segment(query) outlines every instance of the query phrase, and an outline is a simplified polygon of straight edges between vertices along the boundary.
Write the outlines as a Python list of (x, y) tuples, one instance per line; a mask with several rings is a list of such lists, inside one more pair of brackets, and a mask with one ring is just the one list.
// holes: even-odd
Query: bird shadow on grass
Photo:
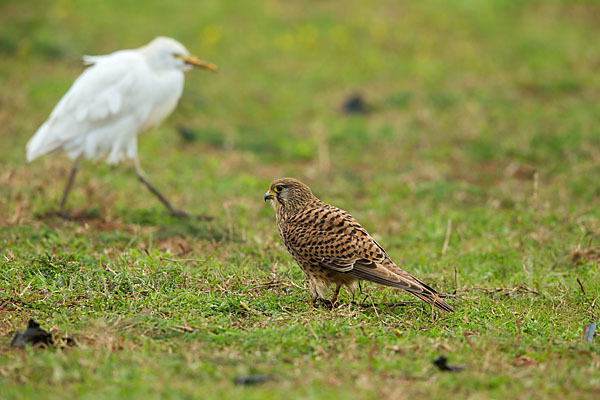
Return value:
[(318, 299), (313, 306), (315, 308), (321, 308), (329, 310), (332, 310), (337, 308), (350, 306), (365, 310), (367, 309), (388, 307), (386, 308), (405, 307), (419, 305), (424, 304), (420, 301), (411, 301), (389, 302), (376, 303), (372, 302), (366, 302), (364, 301), (360, 302), (354, 301), (344, 302), (336, 301), (335, 303), (330, 300), (326, 299)]
[(94, 220), (99, 220), (103, 219), (101, 212), (99, 208), (95, 208), (82, 211), (67, 211), (63, 212), (53, 209), (49, 210), (39, 213), (34, 214), (37, 219), (43, 220), (47, 220), (55, 218), (60, 218), (67, 221), (77, 221), (84, 222)]
[(212, 219), (208, 220), (202, 217), (192, 216), (185, 218), (173, 216), (161, 208), (149, 208), (140, 209), (122, 208), (115, 210), (114, 214), (108, 217), (103, 215), (101, 208), (93, 208), (82, 211), (70, 211), (68, 216), (61, 216), (55, 209), (45, 210), (41, 212), (35, 213), (35, 218), (53, 226), (60, 221), (65, 221), (57, 225), (61, 227), (64, 222), (90, 225), (101, 231), (123, 230), (128, 231), (127, 226), (137, 225), (147, 227), (156, 227), (160, 228), (157, 232), (157, 239), (164, 240), (177, 236), (182, 237), (192, 237), (196, 239), (220, 242), (227, 239), (236, 240), (226, 229)]
[(161, 210), (152, 209), (124, 209), (119, 212), (122, 221), (127, 224), (135, 224), (143, 226), (156, 226), (161, 228), (157, 233), (158, 240), (167, 239), (174, 236), (191, 236), (198, 239), (221, 241), (227, 237), (226, 229), (220, 229), (220, 225), (205, 219), (192, 216), (188, 218), (181, 218), (173, 216)]

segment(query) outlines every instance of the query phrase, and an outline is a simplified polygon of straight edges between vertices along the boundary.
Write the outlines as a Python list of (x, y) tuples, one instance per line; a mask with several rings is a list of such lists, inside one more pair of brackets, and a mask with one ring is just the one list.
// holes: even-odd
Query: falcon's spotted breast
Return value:
[(453, 308), (444, 301), (433, 288), (425, 284), (397, 266), (390, 258), (385, 251), (352, 216), (345, 211), (325, 203), (315, 197), (308, 186), (292, 178), (283, 178), (273, 181), (263, 199), (271, 202), (276, 212), (276, 220), (280, 238), (292, 256), (307, 276), (311, 299), (313, 303), (319, 298), (324, 298), (331, 283), (336, 285), (333, 302), (335, 302), (342, 286), (351, 288), (356, 280), (366, 280), (384, 285), (403, 289), (424, 301), (446, 312), (454, 312)]

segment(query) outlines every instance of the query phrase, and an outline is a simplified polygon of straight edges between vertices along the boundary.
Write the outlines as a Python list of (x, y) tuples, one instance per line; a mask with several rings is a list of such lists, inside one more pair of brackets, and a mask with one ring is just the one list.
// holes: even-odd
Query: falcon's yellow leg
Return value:
[(336, 304), (338, 297), (342, 284), (338, 283), (337, 285), (336, 283), (336, 287), (333, 298), (332, 299), (332, 306), (334, 306)]

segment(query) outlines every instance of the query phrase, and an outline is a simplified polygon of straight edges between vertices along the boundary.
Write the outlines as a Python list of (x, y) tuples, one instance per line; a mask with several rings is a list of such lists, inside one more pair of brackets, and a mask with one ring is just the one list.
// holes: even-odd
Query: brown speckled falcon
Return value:
[(453, 308), (444, 301), (433, 288), (425, 284), (397, 266), (390, 258), (385, 251), (351, 215), (344, 211), (321, 201), (313, 194), (308, 186), (292, 178), (283, 178), (273, 181), (264, 196), (264, 201), (270, 201), (276, 212), (276, 221), (280, 237), (289, 252), (307, 276), (312, 304), (319, 298), (323, 299), (330, 285), (335, 284), (335, 291), (332, 303), (336, 302), (342, 284), (352, 290), (354, 282), (361, 279), (405, 290), (422, 300), (446, 312), (454, 312)]

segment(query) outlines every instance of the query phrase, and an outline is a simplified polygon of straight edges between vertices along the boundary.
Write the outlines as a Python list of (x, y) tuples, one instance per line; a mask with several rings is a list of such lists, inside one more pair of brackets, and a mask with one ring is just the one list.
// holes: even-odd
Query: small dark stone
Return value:
[(342, 107), (343, 112), (347, 114), (363, 114), (367, 112), (367, 107), (366, 103), (361, 94), (353, 94), (348, 97), (343, 104)]
[(267, 375), (250, 375), (246, 376), (238, 376), (234, 378), (234, 383), (237, 385), (252, 385), (266, 382), (273, 379), (271, 376)]
[(55, 345), (61, 347), (65, 346), (72, 347), (77, 345), (75, 341), (71, 338), (65, 337), (53, 337), (52, 334), (40, 328), (40, 325), (32, 319), (30, 319), (26, 330), (21, 333), (17, 332), (11, 342), (11, 347), (23, 348), (27, 345), (37, 346), (35, 345), (53, 346)]
[(32, 319), (30, 319), (28, 325), (27, 329), (22, 333), (17, 332), (15, 336), (11, 342), (11, 346), (19, 348), (24, 348), (26, 344), (35, 345), (42, 344), (47, 346), (55, 344), (54, 343), (52, 336), (50, 333), (40, 328), (40, 325)]
[(183, 125), (180, 125), (177, 127), (177, 131), (182, 139), (186, 142), (194, 142), (197, 140), (197, 136), (196, 132), (189, 128)]
[(433, 364), (437, 366), (439, 370), (443, 371), (452, 372), (457, 372), (461, 371), (464, 367), (448, 365), (447, 362), (447, 358), (444, 356), (439, 356), (433, 360)]
[(594, 338), (596, 328), (597, 324), (595, 323), (590, 323), (592, 324), (584, 325), (584, 340), (587, 342), (592, 343)]

